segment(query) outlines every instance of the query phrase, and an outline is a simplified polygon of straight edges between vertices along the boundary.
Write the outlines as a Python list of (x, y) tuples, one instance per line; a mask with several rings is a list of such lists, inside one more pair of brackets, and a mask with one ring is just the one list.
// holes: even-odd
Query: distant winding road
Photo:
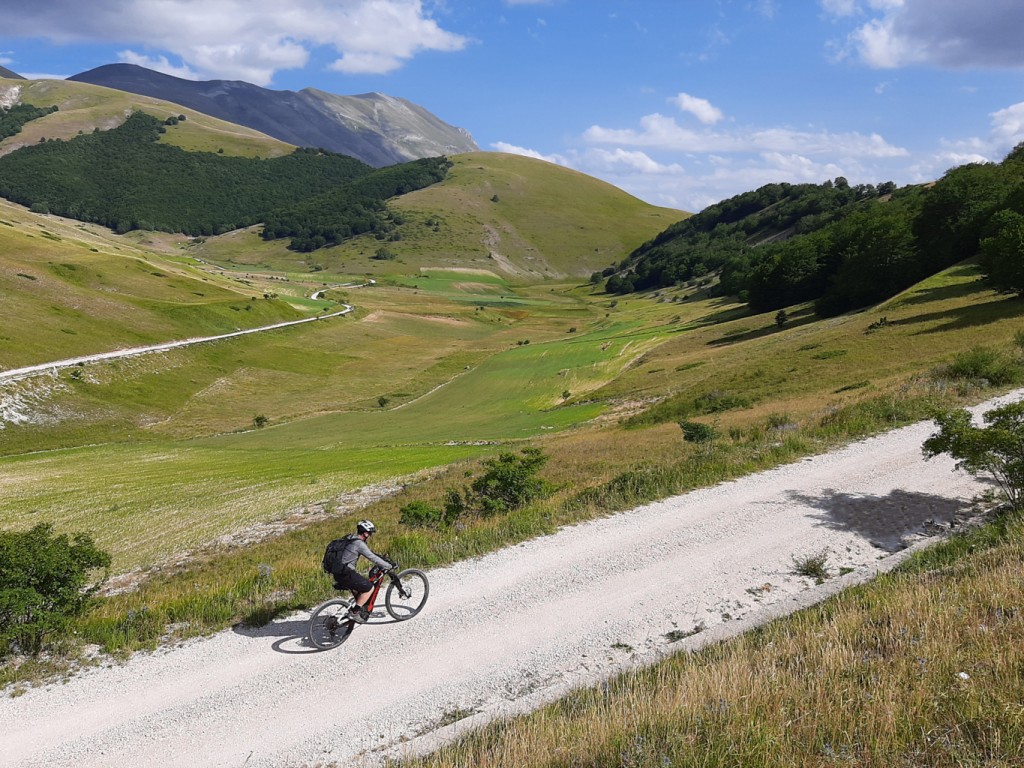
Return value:
[(273, 330), (340, 316), (350, 313), (353, 309), (352, 305), (344, 304), (342, 310), (323, 315), (295, 320), (213, 336), (192, 338), (147, 346), (124, 349), (39, 364), (0, 372), (0, 382), (14, 380), (44, 372), (98, 361), (135, 356), (203, 343)]

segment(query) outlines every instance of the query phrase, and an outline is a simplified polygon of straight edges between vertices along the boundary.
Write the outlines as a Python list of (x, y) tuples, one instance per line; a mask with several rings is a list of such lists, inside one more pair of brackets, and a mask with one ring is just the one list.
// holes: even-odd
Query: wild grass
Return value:
[(899, 570), (814, 607), (727, 642), (694, 652), (684, 651), (652, 667), (618, 677), (605, 687), (582, 690), (527, 716), (496, 722), (425, 758), (400, 762), (404, 768), (495, 765), (563, 766), (773, 766), (1010, 766), (1024, 763), (1024, 724), (1019, 703), (1024, 699), (1024, 583), (1018, 578), (1024, 561), (1024, 525), (1015, 517), (924, 552)]

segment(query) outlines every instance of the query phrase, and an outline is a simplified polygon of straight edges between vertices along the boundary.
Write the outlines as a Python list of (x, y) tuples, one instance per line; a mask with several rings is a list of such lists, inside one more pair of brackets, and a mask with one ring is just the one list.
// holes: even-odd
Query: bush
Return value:
[(985, 380), (994, 386), (1013, 385), (1024, 379), (1024, 365), (1012, 355), (982, 346), (958, 353), (943, 371), (950, 378), (970, 381)]
[(65, 534), (55, 535), (50, 524), (40, 524), (26, 532), (0, 531), (0, 657), (12, 651), (36, 654), (43, 648), (47, 636), (63, 630), (71, 619), (84, 611), (101, 582), (89, 585), (88, 578), (93, 569), (110, 567), (110, 555), (96, 548), (91, 538), (84, 534), (75, 534), (71, 539)]
[(403, 525), (414, 527), (438, 527), (442, 525), (444, 518), (444, 514), (442, 510), (423, 501), (415, 501), (401, 507), (399, 511), (400, 515), (399, 522)]
[(987, 411), (984, 415), (985, 427), (974, 426), (970, 413), (963, 409), (939, 414), (934, 418), (940, 430), (925, 441), (922, 452), (929, 458), (946, 452), (957, 460), (957, 467), (977, 476), (986, 475), (993, 478), (1013, 507), (1020, 508), (1024, 502), (1024, 402), (1016, 402)]
[(485, 462), (486, 472), (472, 483), (469, 501), (475, 502), (479, 512), (484, 515), (508, 512), (548, 493), (549, 485), (536, 475), (549, 458), (536, 448), (526, 448), (518, 455), (511, 453), (502, 453), (498, 457)]
[(684, 439), (688, 442), (706, 444), (711, 443), (718, 434), (713, 426), (693, 421), (680, 421), (679, 425), (683, 433)]

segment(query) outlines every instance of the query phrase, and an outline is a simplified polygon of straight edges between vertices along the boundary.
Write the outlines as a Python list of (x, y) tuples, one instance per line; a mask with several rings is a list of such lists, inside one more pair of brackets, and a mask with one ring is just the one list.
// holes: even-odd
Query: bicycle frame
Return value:
[(368, 612), (372, 612), (379, 592), (384, 580), (385, 571), (374, 565), (368, 574), (368, 578), (373, 586), (370, 596), (365, 606)]

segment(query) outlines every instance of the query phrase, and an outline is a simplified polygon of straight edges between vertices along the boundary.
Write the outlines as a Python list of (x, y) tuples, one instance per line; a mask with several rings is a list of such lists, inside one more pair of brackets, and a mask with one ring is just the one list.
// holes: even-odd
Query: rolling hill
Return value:
[(59, 110), (43, 118), (27, 123), (18, 134), (0, 141), (0, 156), (47, 139), (67, 140), (97, 130), (105, 131), (119, 126), (135, 111), (143, 111), (162, 120), (184, 114), (187, 119), (179, 124), (179, 130), (162, 135), (160, 141), (188, 150), (220, 153), (230, 156), (261, 157), (265, 158), (283, 156), (295, 150), (294, 146), (251, 129), (224, 121), (185, 107), (162, 100), (93, 85), (62, 80), (0, 79), (0, 102), (12, 104), (20, 102), (40, 107), (56, 106)]
[[(431, 268), (471, 269), (494, 272), (515, 283), (589, 278), (591, 274), (625, 258), (635, 246), (689, 214), (677, 210), (652, 206), (604, 182), (560, 166), (516, 155), (478, 152), (452, 156), (452, 167), (442, 182), (391, 200), (388, 207), (403, 221), (384, 242), (371, 233), (307, 255), (287, 251), (279, 244), (260, 241), (258, 227), (209, 239), (193, 248), (197, 256), (229, 267), (301, 272), (317, 271), (328, 275), (363, 274), (377, 277), (396, 273), (415, 274)], [(393, 259), (374, 258), (383, 247)]]

